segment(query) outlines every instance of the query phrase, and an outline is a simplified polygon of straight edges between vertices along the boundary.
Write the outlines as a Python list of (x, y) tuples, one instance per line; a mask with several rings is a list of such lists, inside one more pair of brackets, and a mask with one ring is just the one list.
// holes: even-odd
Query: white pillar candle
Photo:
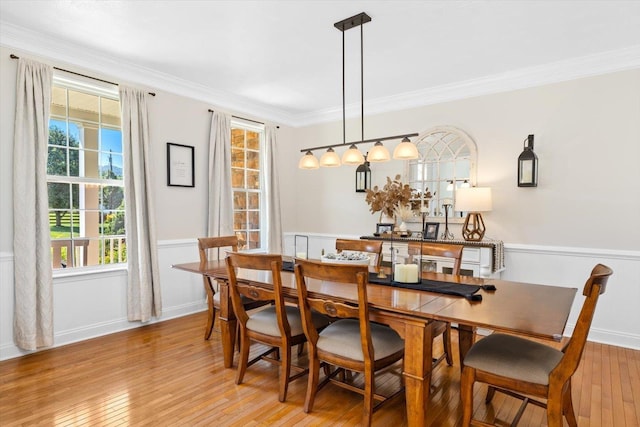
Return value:
[(405, 265), (405, 279), (406, 283), (417, 283), (418, 281), (418, 265), (414, 264), (409, 264)]
[(406, 274), (405, 265), (401, 264), (396, 264), (394, 270), (394, 281), (399, 282), (403, 282), (403, 284), (406, 280)]

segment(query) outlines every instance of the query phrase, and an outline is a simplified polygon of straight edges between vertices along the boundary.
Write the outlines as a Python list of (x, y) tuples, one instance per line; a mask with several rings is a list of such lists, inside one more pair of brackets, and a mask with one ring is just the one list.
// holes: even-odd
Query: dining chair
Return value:
[[(375, 373), (392, 365), (404, 357), (404, 342), (397, 332), (388, 326), (370, 322), (367, 294), (368, 276), (368, 266), (361, 265), (333, 264), (307, 260), (297, 259), (294, 267), (299, 300), (299, 305), (303, 318), (303, 328), (307, 337), (309, 358), (309, 375), (304, 410), (308, 414), (312, 409), (317, 391), (330, 382), (359, 393), (364, 397), (363, 417), (362, 425), (371, 425), (373, 412), (384, 402), (402, 393), (403, 388), (387, 397), (375, 393)], [(317, 298), (308, 293), (308, 280), (327, 281), (357, 285), (357, 303), (327, 296)], [(315, 311), (337, 319), (320, 332), (313, 327), (312, 316)], [(345, 370), (362, 373), (364, 389), (338, 379), (344, 377)], [(337, 367), (333, 372), (325, 368), (326, 377), (319, 383), (320, 365)], [(380, 402), (374, 406), (374, 399)]]
[[(564, 415), (570, 427), (576, 427), (577, 423), (573, 407), (571, 391), (571, 379), (579, 365), (599, 296), (604, 293), (609, 278), (614, 272), (608, 267), (598, 263), (593, 269), (583, 289), (583, 295), (586, 297), (571, 337), (562, 350), (516, 336), (494, 333), (480, 340), (471, 347), (464, 359), (464, 366), (461, 378), (461, 391), (463, 406), (463, 426), (488, 424), (472, 419), (473, 405), (473, 386), (476, 381), (488, 384), (488, 390), (485, 402), (490, 403), (496, 391), (521, 399), (523, 402), (511, 425), (516, 425), (523, 413), (527, 404), (531, 403), (547, 409), (547, 423), (549, 427), (562, 427)], [(522, 394), (546, 399), (547, 404), (521, 395)]]
[[(203, 269), (209, 261), (209, 251), (215, 249), (222, 251), (230, 250), (234, 252), (238, 251), (238, 238), (233, 234), (228, 236), (212, 237), (206, 237), (198, 238), (198, 248), (199, 252), (200, 268)], [(206, 341), (210, 339), (215, 323), (216, 310), (220, 308), (220, 295), (216, 291), (213, 281), (210, 277), (203, 275), (203, 282), (207, 297), (208, 309), (208, 318), (204, 336)], [(246, 310), (257, 308), (265, 304), (255, 302), (252, 300), (247, 300), (244, 302)], [(222, 256), (218, 253), (218, 259)]]
[(383, 241), (370, 240), (362, 239), (358, 240), (350, 239), (336, 239), (336, 243), (335, 248), (337, 253), (340, 253), (344, 251), (355, 251), (373, 254), (375, 257), (373, 264), (377, 273), (380, 269), (382, 261), (382, 255)]
[[(229, 254), (226, 261), (231, 299), (240, 329), (240, 357), (236, 377), (236, 384), (241, 384), (247, 368), (259, 360), (265, 360), (279, 365), (279, 401), (285, 402), (289, 382), (307, 373), (308, 368), (299, 368), (291, 364), (291, 347), (306, 342), (306, 337), (303, 330), (300, 310), (296, 306), (286, 305), (284, 300), (281, 277), (282, 255), (241, 253), (234, 252)], [(238, 278), (238, 269), (255, 270), (271, 274), (274, 289), (255, 286)], [(269, 349), (250, 361), (248, 359), (251, 340), (268, 345)], [(274, 303), (265, 308), (247, 314), (243, 297), (257, 302)], [(309, 318), (314, 328), (324, 328), (329, 322), (328, 317), (315, 313)], [(292, 367), (298, 369), (298, 373), (291, 375)], [(271, 353), (274, 357), (268, 358)]]
[[(460, 274), (462, 255), (464, 247), (463, 245), (421, 242), (408, 242), (408, 248), (409, 262), (413, 262), (414, 258), (422, 255), (453, 259), (453, 265), (451, 274), (456, 275)], [(444, 359), (450, 367), (453, 365), (453, 360), (451, 338), (451, 323), (442, 321), (436, 321), (433, 325), (433, 339), (437, 338), (438, 336), (442, 336), (443, 344), (443, 354), (434, 359), (432, 367), (435, 368)]]

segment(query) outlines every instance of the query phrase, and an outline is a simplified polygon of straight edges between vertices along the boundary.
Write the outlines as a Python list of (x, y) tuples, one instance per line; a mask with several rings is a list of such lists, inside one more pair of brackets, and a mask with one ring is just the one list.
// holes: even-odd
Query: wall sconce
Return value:
[(370, 164), (367, 160), (367, 156), (365, 154), (364, 158), (364, 162), (357, 167), (355, 177), (356, 175), (356, 192), (366, 192), (366, 189), (369, 189), (371, 185), (371, 173)]
[(532, 133), (523, 141), (527, 141), (523, 151), (518, 158), (518, 187), (537, 187), (538, 175), (538, 158), (533, 150), (534, 146), (534, 135)]
[(462, 230), (463, 238), (468, 241), (482, 241), (486, 229), (480, 212), (488, 211), (492, 211), (492, 201), (491, 188), (485, 187), (470, 187), (468, 188), (461, 188), (456, 192), (455, 209), (458, 211), (468, 211)]

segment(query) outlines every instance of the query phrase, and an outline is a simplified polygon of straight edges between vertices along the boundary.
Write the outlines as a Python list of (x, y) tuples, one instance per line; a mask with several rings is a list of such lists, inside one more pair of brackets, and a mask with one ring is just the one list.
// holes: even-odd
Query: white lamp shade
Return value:
[(455, 194), (455, 211), (477, 212), (492, 211), (492, 199), (491, 188), (487, 187), (469, 187), (467, 188), (459, 188)]
[(419, 153), (415, 144), (413, 144), (408, 138), (404, 138), (402, 142), (395, 147), (393, 154), (393, 159), (404, 160), (410, 160), (419, 158)]
[(298, 166), (301, 169), (318, 169), (319, 167), (318, 159), (309, 151), (307, 151), (307, 152), (300, 160)]
[(340, 157), (335, 152), (331, 147), (320, 157), (320, 167), (337, 167), (341, 165)]
[(342, 159), (342, 163), (346, 165), (359, 165), (364, 163), (364, 157), (362, 153), (358, 149), (355, 145), (351, 145), (347, 151), (343, 154)]
[(391, 157), (389, 151), (384, 146), (381, 142), (377, 142), (372, 148), (369, 152), (366, 159), (370, 162), (382, 162), (389, 161)]

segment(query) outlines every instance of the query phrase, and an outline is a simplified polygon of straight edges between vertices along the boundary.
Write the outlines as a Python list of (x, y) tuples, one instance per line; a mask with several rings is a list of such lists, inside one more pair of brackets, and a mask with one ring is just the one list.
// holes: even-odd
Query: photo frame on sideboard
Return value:
[(436, 240), (438, 235), (439, 225), (439, 223), (435, 222), (427, 222), (424, 224), (423, 237), (426, 240)]
[(195, 187), (195, 173), (194, 166), (195, 150), (193, 146), (186, 145), (168, 142), (167, 145), (167, 186), (190, 187)]
[(379, 236), (383, 234), (391, 234), (393, 233), (394, 225), (393, 223), (377, 223), (376, 228), (376, 233), (373, 235)]

